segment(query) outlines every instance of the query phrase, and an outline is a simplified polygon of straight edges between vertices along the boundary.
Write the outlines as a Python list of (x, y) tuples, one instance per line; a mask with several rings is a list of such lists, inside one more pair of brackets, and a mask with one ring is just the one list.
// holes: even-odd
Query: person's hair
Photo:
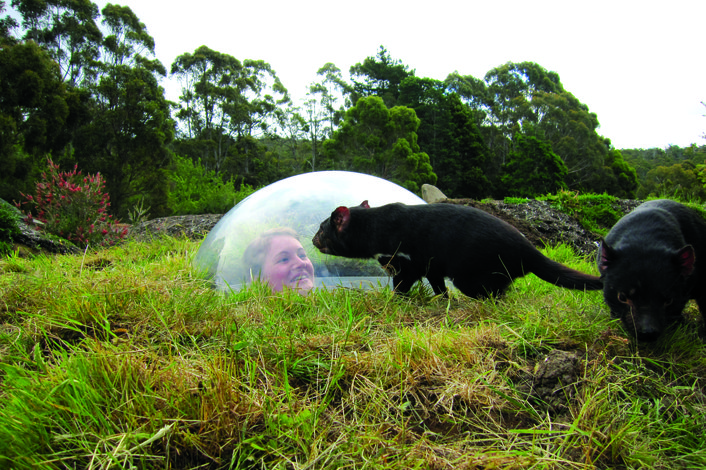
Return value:
[(256, 279), (261, 272), (265, 259), (266, 255), (269, 250), (272, 239), (277, 236), (289, 236), (299, 241), (299, 237), (296, 231), (290, 228), (284, 227), (270, 229), (265, 231), (249, 244), (243, 255), (243, 261), (251, 280)]

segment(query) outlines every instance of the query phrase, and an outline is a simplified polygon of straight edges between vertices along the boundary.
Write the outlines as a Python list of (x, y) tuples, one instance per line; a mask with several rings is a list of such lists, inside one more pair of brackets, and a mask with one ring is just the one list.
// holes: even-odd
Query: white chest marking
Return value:
[(408, 260), (411, 261), (411, 256), (405, 253), (399, 252), (398, 252), (394, 254), (386, 254), (380, 253), (373, 255), (373, 258), (377, 261), (379, 261), (379, 258), (384, 257), (391, 258), (391, 259), (395, 257), (400, 257)]

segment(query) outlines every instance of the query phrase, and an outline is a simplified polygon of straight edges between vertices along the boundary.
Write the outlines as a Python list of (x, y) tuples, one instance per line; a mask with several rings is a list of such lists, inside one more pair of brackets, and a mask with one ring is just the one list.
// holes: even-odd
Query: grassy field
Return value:
[[(609, 316), (600, 292), (586, 293), (559, 289), (532, 276), (517, 280), (503, 298), (481, 302), (454, 295), (449, 301), (433, 297), (422, 288), (403, 298), (386, 289), (317, 291), (305, 298), (292, 293), (273, 295), (260, 285), (228, 297), (216, 293), (190, 269), (190, 261), (199, 243), (167, 237), (150, 243), (131, 243), (83, 256), (40, 256), (32, 259), (6, 258), (0, 261), (0, 468), (179, 468), (349, 468), (353, 469), (574, 468), (706, 468), (706, 348), (697, 333), (698, 308), (689, 305), (686, 322), (652, 346), (632, 344)], [(545, 250), (549, 257), (595, 274), (593, 260), (582, 260), (564, 246)]]

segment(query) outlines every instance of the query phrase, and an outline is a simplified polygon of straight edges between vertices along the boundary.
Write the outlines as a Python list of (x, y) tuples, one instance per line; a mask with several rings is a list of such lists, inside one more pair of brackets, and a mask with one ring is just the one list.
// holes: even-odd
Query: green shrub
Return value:
[(582, 224), (586, 228), (601, 233), (611, 228), (623, 215), (622, 213), (614, 209), (609, 205), (602, 204), (600, 205), (586, 205), (581, 208), (581, 216)]
[(570, 215), (576, 215), (580, 206), (579, 193), (574, 191), (566, 190), (561, 190), (555, 195), (545, 197), (549, 200), (552, 206)]
[(12, 241), (13, 237), (20, 234), (19, 223), (21, 219), (21, 213), (15, 208), (4, 200), (0, 199), (0, 240), (8, 241)]
[(14, 237), (20, 234), (19, 223), (21, 217), (19, 212), (11, 205), (0, 198), (0, 256), (10, 252), (14, 241)]
[(254, 191), (250, 185), (244, 185), (236, 191), (234, 182), (230, 178), (226, 183), (212, 170), (205, 169), (199, 160), (196, 164), (189, 158), (176, 155), (174, 159), (174, 170), (169, 174), (170, 183), (169, 206), (174, 215), (202, 214), (206, 213), (221, 214), (227, 212), (236, 204)]
[(529, 199), (528, 198), (518, 197), (511, 197), (507, 196), (509, 197), (505, 197), (503, 202), (506, 204), (521, 204), (528, 203)]
[(561, 191), (555, 195), (546, 196), (541, 198), (550, 202), (552, 206), (578, 219), (585, 229), (604, 235), (624, 214), (613, 206), (617, 198), (607, 194), (588, 194), (582, 195), (577, 192), (569, 191)]
[(138, 202), (131, 208), (133, 209), (128, 209), (128, 222), (132, 225), (136, 225), (149, 220), (149, 214), (150, 206), (145, 206), (145, 200), (143, 196), (138, 199)]

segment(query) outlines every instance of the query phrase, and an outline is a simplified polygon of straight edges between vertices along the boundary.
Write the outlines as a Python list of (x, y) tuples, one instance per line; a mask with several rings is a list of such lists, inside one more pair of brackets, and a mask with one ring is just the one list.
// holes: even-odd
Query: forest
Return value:
[[(380, 176), (418, 193), (422, 184), (434, 184), (450, 197), (484, 198), (531, 197), (563, 191), (608, 194), (626, 199), (658, 195), (706, 202), (706, 146), (659, 149), (615, 149), (608, 137), (598, 134), (599, 117), (562, 85), (559, 74), (532, 62), (500, 64), (481, 78), (451, 72), (444, 81), (416, 76), (413, 67), (393, 58), (384, 46), (350, 68), (348, 80), (334, 63), (323, 64), (303, 101), (295, 104), (274, 69), (264, 60), (237, 58), (204, 45), (180, 55), (168, 67), (154, 57), (155, 43), (147, 27), (128, 7), (109, 4), (101, 11), (89, 0), (11, 0), (11, 5), (22, 19), (11, 17), (5, 1), (0, 0), (0, 198), (12, 202), (31, 192), (50, 160), (64, 169), (102, 175), (115, 217), (123, 218), (137, 205), (148, 208), (151, 217), (197, 213), (223, 213), (249, 191), (286, 177), (310, 171), (349, 170)], [(177, 79), (182, 92), (177, 103), (166, 100), (162, 80)]]

